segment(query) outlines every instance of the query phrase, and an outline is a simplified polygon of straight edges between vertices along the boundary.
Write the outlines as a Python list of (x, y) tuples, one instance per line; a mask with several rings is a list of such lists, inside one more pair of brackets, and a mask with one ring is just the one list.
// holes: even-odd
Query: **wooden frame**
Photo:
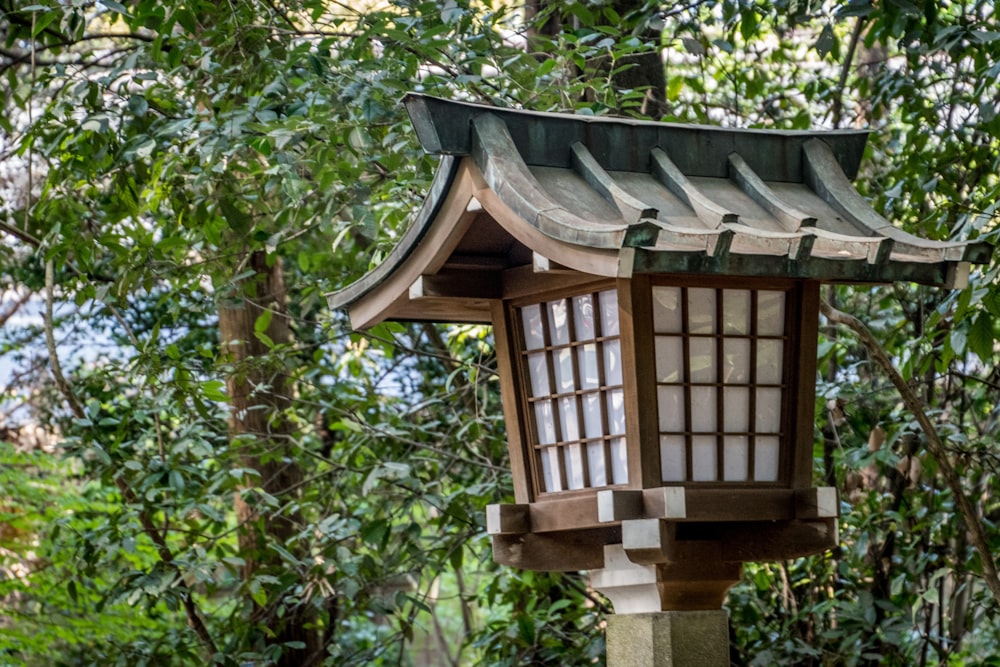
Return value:
[[(665, 275), (638, 275), (632, 279), (631, 296), (635, 317), (635, 344), (637, 359), (655, 360), (655, 334), (653, 324), (653, 288), (660, 286), (678, 287), (685, 296), (683, 308), (687, 308), (687, 290), (698, 287), (716, 290), (716, 322), (722, 322), (724, 290), (751, 291), (750, 324), (756, 322), (756, 295), (761, 291), (780, 291), (785, 293), (783, 335), (760, 335), (753, 329), (744, 334), (693, 334), (686, 330), (668, 337), (682, 339), (684, 359), (690, 358), (689, 346), (694, 339), (715, 340), (716, 372), (721, 374), (723, 341), (728, 338), (749, 341), (751, 378), (743, 384), (727, 385), (720, 379), (697, 382), (686, 376), (676, 383), (658, 383), (653, 362), (637, 362), (636, 421), (641, 445), (644, 488), (675, 485), (706, 487), (805, 488), (811, 485), (811, 467), (818, 311), (818, 284), (813, 281)], [(684, 394), (683, 432), (675, 432), (685, 438), (685, 473), (682, 480), (663, 481), (660, 468), (660, 435), (671, 435), (675, 431), (661, 431), (657, 418), (658, 387), (677, 386)], [(747, 438), (747, 479), (723, 480), (725, 462), (723, 416), (723, 389), (746, 387), (751, 401), (749, 408), (750, 430), (744, 433), (728, 432)], [(716, 479), (708, 481), (694, 481), (692, 473), (692, 439), (698, 431), (692, 428), (691, 388), (697, 386), (714, 387), (715, 405), (715, 431), (704, 432), (706, 437), (716, 437)], [(759, 384), (753, 375), (756, 371), (755, 353), (757, 342), (766, 340), (782, 340), (782, 376), (778, 384)], [(759, 388), (781, 388), (779, 432), (754, 431), (753, 397)], [(762, 436), (778, 437), (779, 463), (776, 480), (754, 481), (754, 455), (756, 439)], [(686, 310), (681, 317), (686, 328)]]
[[(798, 280), (642, 275), (611, 281), (597, 277), (591, 280), (541, 275), (535, 291), (527, 290), (519, 271), (517, 295), (494, 309), (499, 356), (504, 360), (502, 370), (505, 410), (511, 435), (512, 462), (517, 486), (529, 489), (519, 495), (518, 503), (592, 493), (603, 488), (646, 489), (675, 485), (704, 488), (809, 488), (811, 480), (812, 420), (818, 304), (818, 283)], [(658, 419), (658, 388), (666, 385), (657, 381), (655, 363), (657, 334), (653, 326), (653, 289), (662, 286), (676, 287), (685, 295), (693, 288), (716, 290), (715, 321), (722, 327), (727, 289), (748, 293), (747, 332), (739, 334), (716, 332), (709, 334), (682, 333), (685, 359), (693, 340), (712, 340), (720, 375), (725, 343), (729, 340), (747, 340), (749, 377), (740, 385), (724, 385), (721, 379), (698, 383), (687, 377), (677, 386), (684, 392), (685, 424), (692, 424), (691, 387), (713, 386), (716, 431), (704, 435), (716, 438), (715, 479), (698, 482), (692, 473), (692, 429), (685, 432), (687, 470), (683, 480), (665, 482), (661, 471), (660, 448), (661, 429)], [(619, 338), (625, 418), (625, 440), (628, 480), (612, 480), (610, 442), (618, 437), (606, 432), (602, 437), (606, 477), (595, 484), (590, 475), (586, 446), (596, 439), (585, 434), (583, 400), (592, 393), (600, 396), (603, 425), (608, 426), (606, 396), (619, 387), (608, 385), (602, 375), (598, 388), (585, 389), (576, 384), (568, 395), (556, 390), (554, 354), (567, 351), (574, 378), (581, 378), (577, 351), (584, 345), (597, 344), (597, 358), (606, 339), (599, 331), (594, 339), (578, 340), (571, 334), (568, 342), (554, 343), (546, 338), (543, 347), (527, 351), (521, 311), (536, 306), (546, 332), (546, 304), (564, 300), (571, 312), (573, 298), (591, 294), (595, 304), (598, 293), (611, 289), (617, 291)], [(723, 391), (734, 388), (747, 391), (749, 431), (735, 434), (746, 439), (746, 478), (723, 479), (726, 459)], [(784, 320), (779, 334), (757, 332), (757, 295), (771, 291), (783, 293)], [(781, 341), (782, 374), (776, 383), (757, 384), (755, 354), (762, 341)], [(755, 392), (771, 388), (780, 390), (778, 428), (773, 431), (753, 428)], [(760, 438), (777, 439), (777, 469), (772, 479), (755, 480), (754, 455)], [(533, 398), (527, 362), (529, 354), (545, 354), (548, 393)], [(542, 444), (534, 405), (540, 401), (549, 401), (555, 436)], [(557, 401), (575, 398), (575, 439), (560, 430)], [(566, 458), (569, 447), (577, 447), (582, 483), (569, 484)], [(549, 467), (554, 477), (546, 487), (542, 456), (552, 456)], [(566, 323), (572, 329), (572, 316)]]
[[(503, 365), (510, 370), (517, 409), (505, 410), (509, 430), (515, 420), (520, 434), (516, 457), (525, 461), (524, 475), (515, 474), (515, 485), (522, 484), (530, 489), (527, 495), (536, 500), (557, 495), (588, 494), (599, 488), (624, 486), (612, 483), (593, 486), (586, 447), (599, 439), (604, 445), (603, 460), (605, 464), (606, 481), (612, 480), (610, 443), (617, 436), (606, 434), (600, 438), (586, 436), (583, 400), (587, 396), (597, 396), (602, 410), (602, 424), (608, 424), (606, 395), (618, 387), (608, 385), (603, 374), (603, 365), (598, 364), (600, 377), (596, 387), (584, 388), (575, 384), (571, 393), (556, 391), (554, 353), (568, 350), (574, 380), (578, 383), (581, 376), (577, 351), (585, 345), (595, 345), (598, 359), (603, 345), (610, 341), (621, 341), (621, 336), (604, 336), (598, 324), (594, 325), (595, 337), (584, 340), (575, 340), (571, 315), (569, 342), (555, 343), (548, 339), (549, 327), (544, 325), (545, 345), (529, 353), (546, 355), (547, 386), (554, 391), (542, 396), (532, 397), (530, 375), (527, 365), (528, 351), (526, 347), (521, 309), (538, 306), (544, 323), (547, 303), (566, 300), (568, 312), (572, 312), (573, 297), (590, 296), (597, 311), (600, 293), (616, 288), (616, 282), (598, 277), (591, 280), (572, 281), (540, 275), (540, 289), (504, 301), (502, 317), (505, 324), (505, 332), (494, 332), (497, 338), (504, 337), (502, 354), (509, 357)], [(567, 438), (558, 419), (555, 442), (543, 444), (539, 442), (534, 404), (545, 400), (551, 404), (575, 398), (576, 438)], [(568, 447), (578, 447), (583, 486), (571, 490), (563, 457)], [(558, 491), (546, 490), (541, 459), (545, 450), (555, 450), (559, 477)], [(628, 441), (627, 432), (618, 436)], [(513, 459), (515, 446), (512, 441), (511, 448)], [(546, 289), (546, 282), (554, 287)]]

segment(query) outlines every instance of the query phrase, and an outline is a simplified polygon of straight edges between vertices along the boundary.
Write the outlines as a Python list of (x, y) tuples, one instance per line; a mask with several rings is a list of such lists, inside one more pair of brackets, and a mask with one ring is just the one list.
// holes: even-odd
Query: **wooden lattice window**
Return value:
[(786, 317), (787, 292), (779, 289), (738, 289), (657, 285), (652, 288), (653, 323), (661, 472), (664, 483), (705, 482), (781, 482), (784, 474), (781, 463), (783, 442), (787, 442), (785, 396), (787, 391), (785, 365), (790, 356)]
[(534, 458), (538, 490), (543, 493), (628, 484), (628, 471), (625, 438), (625, 413), (617, 293), (613, 288), (557, 298), (516, 308), (522, 337), (520, 361), (525, 381), (530, 426), (528, 436)]

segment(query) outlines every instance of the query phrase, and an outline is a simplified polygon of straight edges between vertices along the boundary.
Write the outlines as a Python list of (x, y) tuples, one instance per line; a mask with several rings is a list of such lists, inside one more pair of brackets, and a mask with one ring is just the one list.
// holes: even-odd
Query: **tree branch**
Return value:
[[(156, 546), (158, 555), (163, 563), (173, 571), (175, 579), (174, 584), (178, 589), (187, 617), (188, 623), (210, 652), (207, 662), (219, 651), (205, 624), (191, 590), (183, 580), (183, 574), (166, 542), (165, 535), (158, 530), (151, 515), (139, 502), (134, 492), (123, 477), (117, 475), (114, 480), (126, 503), (137, 506), (137, 513), (141, 526)], [(59, 360), (54, 333), (54, 262), (50, 259), (45, 264), (45, 340), (48, 351), (50, 368), (58, 389), (68, 403), (73, 414), (79, 419), (84, 419), (86, 415), (85, 410), (63, 374)]]
[(844, 325), (854, 332), (868, 351), (875, 363), (884, 371), (898, 391), (906, 407), (915, 418), (926, 436), (927, 449), (934, 458), (951, 493), (982, 563), (982, 576), (995, 600), (1000, 603), (1000, 577), (990, 549), (984, 527), (963, 488), (961, 479), (950, 459), (946, 448), (932, 421), (927, 415), (923, 402), (896, 369), (885, 351), (870, 330), (857, 318), (822, 303), (821, 312), (833, 323)]
[(838, 82), (837, 90), (832, 107), (832, 121), (834, 129), (839, 129), (842, 121), (843, 101), (844, 93), (849, 72), (854, 60), (856, 49), (865, 23), (862, 17), (858, 17), (852, 32), (847, 53), (843, 62)]

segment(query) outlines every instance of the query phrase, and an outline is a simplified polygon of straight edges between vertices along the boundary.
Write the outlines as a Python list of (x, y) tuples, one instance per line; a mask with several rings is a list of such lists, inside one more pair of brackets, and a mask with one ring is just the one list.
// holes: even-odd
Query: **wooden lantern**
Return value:
[[(866, 132), (786, 132), (738, 130), (506, 110), (412, 95), (405, 102), (424, 150), (444, 157), (424, 205), (397, 247), (377, 269), (330, 297), (332, 307), (348, 309), (354, 328), (365, 328), (385, 319), (491, 323), (494, 328), (516, 503), (489, 506), (486, 523), (498, 562), (532, 570), (596, 570), (595, 585), (611, 595), (617, 610), (717, 609), (744, 562), (798, 557), (836, 546), (837, 490), (812, 486), (817, 328), (820, 282), (886, 283), (900, 280), (955, 287), (966, 279), (970, 264), (989, 260), (987, 245), (934, 242), (910, 236), (876, 214), (851, 185), (866, 142)], [(638, 596), (619, 594), (622, 587), (646, 591)]]

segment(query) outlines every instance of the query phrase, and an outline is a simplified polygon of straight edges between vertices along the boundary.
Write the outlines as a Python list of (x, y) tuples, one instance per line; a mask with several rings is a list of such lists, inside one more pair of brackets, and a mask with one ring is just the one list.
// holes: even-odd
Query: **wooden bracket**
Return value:
[(638, 519), (622, 521), (622, 545), (630, 561), (637, 564), (650, 564), (663, 563), (670, 560), (671, 530), (667, 523), (659, 519)]

